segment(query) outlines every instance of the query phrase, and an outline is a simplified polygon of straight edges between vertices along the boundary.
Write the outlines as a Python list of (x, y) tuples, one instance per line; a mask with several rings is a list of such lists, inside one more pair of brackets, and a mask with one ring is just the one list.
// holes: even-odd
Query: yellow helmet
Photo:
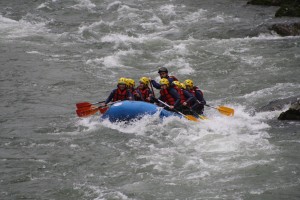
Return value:
[(126, 82), (129, 87), (135, 87), (135, 81), (132, 79), (128, 78)]
[(159, 85), (167, 85), (169, 88), (169, 80), (165, 78), (162, 78), (159, 83), (161, 84)]
[(147, 77), (141, 77), (139, 81), (145, 85), (148, 85), (150, 81), (149, 80)]
[(179, 81), (173, 81), (172, 84), (173, 84), (180, 88), (181, 86)]
[(186, 89), (186, 85), (184, 83), (180, 83), (180, 88), (185, 89)]
[(119, 77), (118, 84), (125, 84), (126, 86), (126, 83), (127, 79), (123, 77), (121, 77), (120, 79)]
[(188, 79), (184, 81), (184, 83), (187, 87), (191, 87), (191, 89), (194, 85), (193, 86), (193, 81), (190, 79)]

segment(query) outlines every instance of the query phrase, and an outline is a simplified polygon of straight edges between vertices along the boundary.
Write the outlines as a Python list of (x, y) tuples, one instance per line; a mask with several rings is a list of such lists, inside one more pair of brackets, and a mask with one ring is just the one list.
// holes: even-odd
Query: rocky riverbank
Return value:
[[(275, 16), (276, 17), (300, 17), (300, 0), (250, 0), (247, 4), (255, 5), (268, 6), (279, 6), (280, 8), (276, 11)], [(269, 29), (274, 31), (278, 34), (282, 36), (293, 36), (300, 35), (300, 22), (295, 22), (291, 23), (288, 22), (284, 23), (274, 24), (269, 27)]]

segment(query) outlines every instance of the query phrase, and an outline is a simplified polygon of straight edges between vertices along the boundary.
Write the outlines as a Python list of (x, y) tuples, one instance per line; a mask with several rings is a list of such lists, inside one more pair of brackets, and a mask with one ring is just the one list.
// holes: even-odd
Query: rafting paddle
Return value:
[[(220, 106), (216, 107), (205, 104), (205, 106), (216, 109), (217, 110), (222, 114), (228, 116), (233, 116), (234, 114), (234, 109), (224, 106)], [(197, 101), (200, 105), (202, 103), (197, 100)]]
[(205, 106), (216, 109), (222, 114), (228, 116), (233, 116), (234, 114), (234, 109), (228, 107), (222, 106), (214, 107), (209, 105), (205, 105)]
[(192, 110), (193, 109), (188, 107), (186, 108), (190, 108), (189, 109), (193, 114), (197, 116), (202, 120), (207, 120), (208, 118), (204, 116), (197, 113), (196, 111)]
[[(187, 119), (193, 121), (198, 122), (199, 120), (195, 117), (191, 115), (185, 115), (179, 111), (173, 108), (174, 111), (179, 114), (183, 116)], [(158, 101), (169, 108), (170, 108), (170, 104), (169, 106), (168, 104), (164, 102), (159, 99), (157, 99)]]
[(120, 101), (116, 101), (114, 102), (108, 103), (107, 105), (99, 106), (99, 107), (91, 105), (88, 107), (82, 107), (76, 110), (77, 116), (82, 117), (88, 117), (95, 114), (96, 114), (99, 110), (101, 114), (104, 114), (109, 108), (109, 106), (114, 104)]
[(89, 107), (84, 107), (80, 109), (77, 109), (76, 112), (78, 117), (88, 117), (97, 113), (101, 107), (98, 107), (93, 106)]
[(106, 101), (98, 101), (100, 102), (93, 103), (85, 102), (81, 102), (76, 104), (77, 109), (80, 109), (86, 107), (91, 107), (92, 105), (101, 104), (99, 103), (103, 103)]
[(153, 96), (155, 99), (155, 94), (153, 88), (152, 82), (150, 80), (151, 91), (152, 90)]

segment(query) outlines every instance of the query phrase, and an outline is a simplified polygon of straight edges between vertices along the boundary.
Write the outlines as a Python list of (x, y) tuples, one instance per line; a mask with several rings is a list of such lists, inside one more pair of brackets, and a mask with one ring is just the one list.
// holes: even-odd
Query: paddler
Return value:
[(125, 81), (127, 87), (127, 91), (128, 89), (130, 93), (133, 94), (135, 90), (135, 83), (134, 79), (128, 78), (126, 78)]
[(187, 91), (185, 86), (184, 84), (179, 82), (180, 81), (173, 81), (172, 84), (174, 86), (172, 87), (176, 89), (180, 96), (181, 100), (181, 106), (177, 110), (181, 111), (182, 113), (187, 115), (191, 115), (195, 114), (191, 111), (191, 105), (195, 102), (195, 98), (191, 93)]
[(131, 91), (127, 89), (126, 84), (127, 79), (123, 77), (118, 80), (117, 88), (112, 91), (109, 96), (106, 100), (104, 104), (105, 106), (110, 102), (120, 101), (127, 100), (133, 100), (133, 97)]
[[(162, 78), (166, 78), (169, 82), (170, 84), (174, 81), (178, 81), (178, 79), (174, 76), (169, 76), (168, 73), (168, 69), (164, 67), (160, 67), (162, 68), (159, 68), (158, 72), (160, 76), (161, 80)], [(154, 80), (153, 80), (150, 78), (149, 78), (151, 82), (151, 83), (153, 86), (154, 87), (157, 89), (161, 89), (161, 85)]]
[(139, 80), (139, 85), (135, 90), (133, 94), (136, 101), (143, 101), (150, 102), (150, 99), (153, 94), (149, 87), (149, 82), (150, 82), (148, 78), (146, 77), (141, 77)]
[[(168, 79), (166, 78), (162, 78), (159, 83), (160, 83), (161, 88), (160, 91), (160, 95), (159, 100), (160, 100), (170, 105), (170, 107), (166, 107), (164, 108), (171, 111), (174, 109), (180, 109), (180, 103), (181, 101), (180, 96), (176, 89), (172, 87), (170, 87), (170, 83)], [(157, 99), (155, 99), (153, 98), (154, 101), (158, 103)]]
[(194, 86), (193, 81), (190, 79), (188, 79), (184, 81), (185, 87), (186, 85), (186, 90), (190, 93), (196, 98), (195, 101), (197, 101), (192, 105), (191, 109), (196, 112), (200, 115), (202, 115), (204, 110), (204, 105), (206, 105), (206, 102), (204, 98), (203, 92), (196, 86)]

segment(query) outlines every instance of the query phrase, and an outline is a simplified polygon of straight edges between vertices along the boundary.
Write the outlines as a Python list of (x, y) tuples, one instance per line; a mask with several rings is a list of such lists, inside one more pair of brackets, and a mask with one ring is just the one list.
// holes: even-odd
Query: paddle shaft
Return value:
[(151, 80), (150, 82), (151, 89), (152, 91), (154, 99), (155, 98), (155, 94), (153, 88)]
[[(164, 102), (159, 99), (157, 99), (159, 102), (163, 104), (169, 108), (170, 108), (170, 104), (169, 106), (168, 104)], [(187, 116), (182, 113), (174, 108), (173, 109), (174, 111), (178, 113), (187, 118)]]
[(106, 101), (104, 100), (102, 101), (96, 102), (96, 103), (82, 102), (76, 104), (76, 107), (79, 109), (85, 107), (90, 107), (90, 106), (98, 104), (103, 103)]
[(95, 106), (87, 107), (83, 107), (76, 110), (77, 115), (80, 117), (86, 117), (96, 114), (99, 110), (101, 113), (101, 110), (99, 109), (103, 108), (108, 107), (108, 105), (110, 105), (114, 104), (115, 103), (120, 102), (118, 101), (114, 102), (112, 102), (105, 106), (93, 107)]
[[(205, 106), (216, 109), (217, 110), (222, 114), (229, 116), (233, 116), (234, 114), (234, 109), (228, 107), (222, 106), (216, 107), (205, 104), (204, 104)], [(197, 100), (197, 101), (200, 105), (202, 103)]]
[(205, 104), (205, 106), (219, 110), (218, 109), (218, 108)]
[[(204, 105), (205, 106), (212, 108), (217, 109), (218, 109), (218, 108), (205, 104)], [(198, 103), (202, 105), (203, 105), (199, 100), (197, 100)]]
[(199, 114), (191, 108), (190, 108), (186, 106), (193, 114), (197, 116), (201, 119), (203, 120), (207, 119), (209, 119), (204, 116)]

